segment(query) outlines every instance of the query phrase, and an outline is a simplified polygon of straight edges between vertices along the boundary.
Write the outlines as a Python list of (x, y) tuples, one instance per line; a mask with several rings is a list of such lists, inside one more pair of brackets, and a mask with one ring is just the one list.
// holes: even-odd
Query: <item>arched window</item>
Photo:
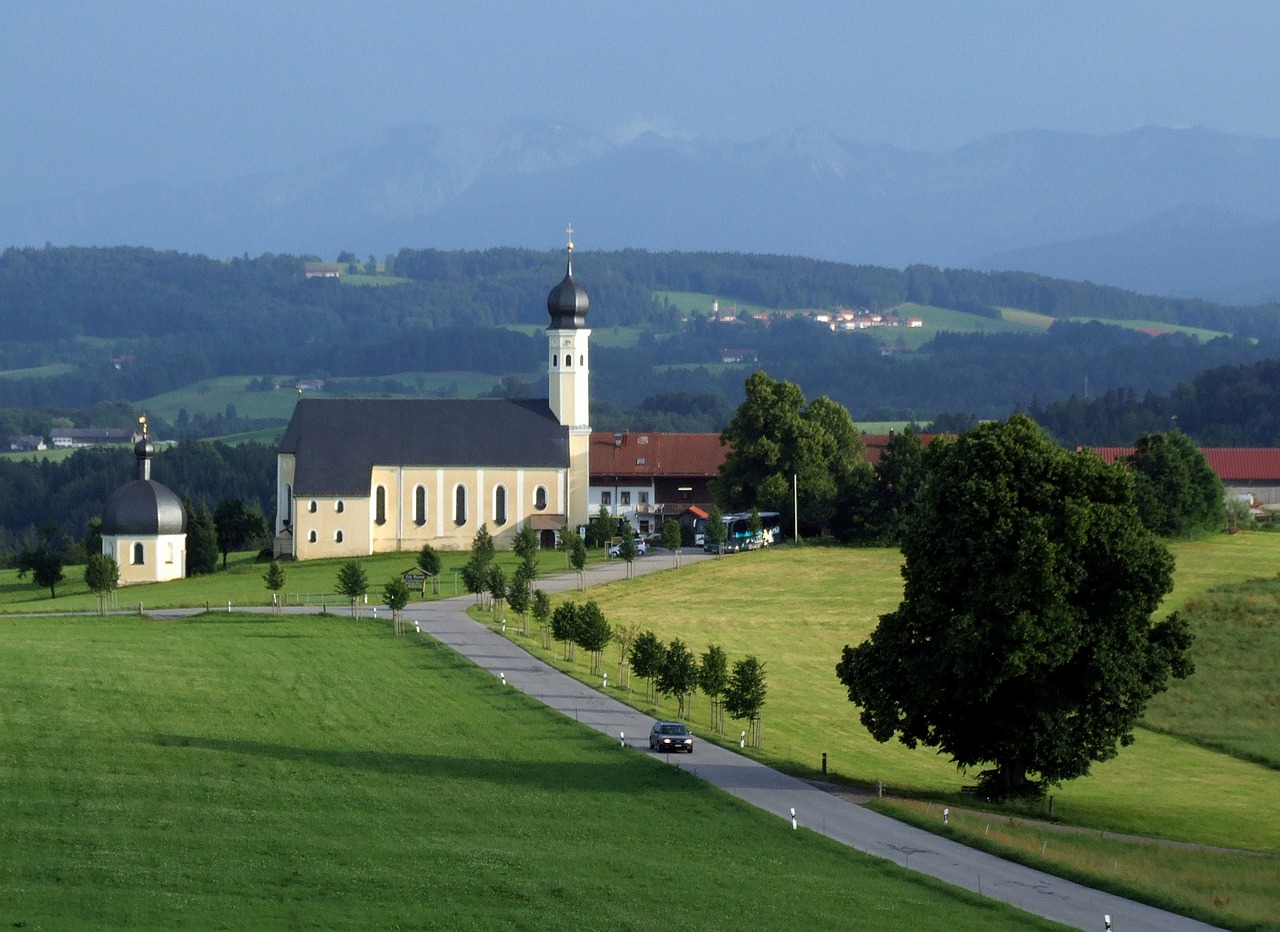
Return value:
[(342, 543), (344, 536), (342, 530), (336, 530), (334, 536), (334, 540), (338, 543)]
[(344, 503), (341, 499), (335, 502), (335, 513), (343, 513), (345, 509)]
[(455, 489), (454, 518), (454, 523), (458, 526), (465, 525), (467, 520), (467, 499), (465, 486), (459, 484)]
[(316, 500), (309, 501), (308, 511), (311, 513), (316, 513), (318, 506)]
[(415, 487), (414, 500), (414, 511), (413, 520), (416, 526), (420, 526), (424, 525), (427, 519), (426, 508), (427, 503), (426, 492), (426, 487), (419, 485)]
[(287, 482), (284, 486), (284, 508), (283, 512), (285, 516), (285, 522), (288, 522), (293, 513), (293, 508), (292, 485)]
[(375, 494), (375, 523), (383, 526), (386, 522), (386, 489), (382, 486), (377, 486)]
[(534, 506), (536, 510), (542, 511), (547, 508), (547, 490), (545, 486), (539, 486), (535, 489), (534, 498)]
[(311, 530), (308, 535), (308, 539), (310, 543), (316, 543), (318, 539), (317, 533), (315, 530)]
[(132, 564), (137, 565), (143, 565), (145, 562), (145, 549), (143, 543), (138, 542), (133, 545), (132, 554)]
[(572, 367), (572, 358), (570, 354), (566, 354), (565, 359), (565, 367)]
[(585, 354), (581, 355), (580, 356), (579, 365), (581, 366), (585, 366)]
[(495, 488), (494, 497), (494, 521), (497, 526), (501, 526), (507, 524), (507, 494), (505, 486), (500, 485)]
[(558, 365), (558, 355), (553, 353), (553, 359), (552, 368), (556, 368)]

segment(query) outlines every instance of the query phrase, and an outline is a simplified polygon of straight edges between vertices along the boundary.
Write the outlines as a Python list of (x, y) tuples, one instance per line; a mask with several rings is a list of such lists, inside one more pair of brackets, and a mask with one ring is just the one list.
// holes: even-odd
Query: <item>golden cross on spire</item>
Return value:
[(140, 432), (145, 439), (148, 435), (146, 418), (145, 414), (139, 417)]
[(571, 253), (574, 247), (572, 238), (573, 236), (573, 228), (571, 222), (567, 227), (566, 232), (568, 237), (567, 250)]

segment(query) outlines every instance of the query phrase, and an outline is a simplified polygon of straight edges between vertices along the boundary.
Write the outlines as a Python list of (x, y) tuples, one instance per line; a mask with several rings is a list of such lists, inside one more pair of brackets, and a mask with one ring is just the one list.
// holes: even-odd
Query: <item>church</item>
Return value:
[(588, 293), (573, 279), (573, 244), (569, 241), (565, 277), (548, 294), (547, 360), (548, 395), (547, 399), (299, 399), (277, 452), (275, 555), (282, 560), (366, 556), (374, 553), (419, 550), (425, 543), (442, 550), (466, 550), (483, 524), (502, 549), (521, 527), (532, 526), (544, 546), (554, 546), (558, 529), (587, 523), (590, 461)]

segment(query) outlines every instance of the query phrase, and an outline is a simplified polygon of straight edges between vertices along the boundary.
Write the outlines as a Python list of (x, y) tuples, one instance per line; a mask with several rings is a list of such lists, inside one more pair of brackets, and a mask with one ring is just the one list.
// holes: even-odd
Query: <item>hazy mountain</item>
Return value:
[(1280, 141), (1239, 137), (1205, 130), (1142, 129), (1109, 137), (1031, 131), (986, 139), (943, 153), (921, 152), (844, 140), (807, 128), (746, 143), (642, 135), (621, 145), (565, 124), (528, 122), (493, 128), (450, 129), (421, 125), (397, 128), (377, 140), (336, 150), (293, 172), (211, 181), (198, 186), (83, 192), (53, 201), (5, 205), (0, 214), (0, 244), (136, 244), (223, 256), (266, 252), (383, 255), (403, 246), (453, 248), (513, 245), (545, 248), (560, 241), (565, 223), (572, 221), (584, 247), (765, 252), (901, 267), (910, 264), (1028, 270), (1160, 293), (1249, 301), (1280, 298)]

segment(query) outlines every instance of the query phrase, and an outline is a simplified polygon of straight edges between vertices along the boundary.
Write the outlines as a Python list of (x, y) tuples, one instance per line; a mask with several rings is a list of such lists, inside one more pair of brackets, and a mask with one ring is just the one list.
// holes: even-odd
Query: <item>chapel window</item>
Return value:
[(466, 490), (463, 485), (458, 485), (455, 490), (454, 517), (454, 521), (455, 525), (460, 526), (465, 525), (467, 521), (467, 501)]
[(535, 489), (534, 500), (534, 505), (535, 509), (541, 511), (547, 509), (547, 490), (545, 486), (539, 486)]
[(377, 486), (375, 496), (375, 523), (383, 526), (386, 522), (386, 489), (382, 486)]
[(133, 545), (132, 558), (133, 565), (143, 565), (145, 562), (145, 549), (143, 543), (139, 542)]

